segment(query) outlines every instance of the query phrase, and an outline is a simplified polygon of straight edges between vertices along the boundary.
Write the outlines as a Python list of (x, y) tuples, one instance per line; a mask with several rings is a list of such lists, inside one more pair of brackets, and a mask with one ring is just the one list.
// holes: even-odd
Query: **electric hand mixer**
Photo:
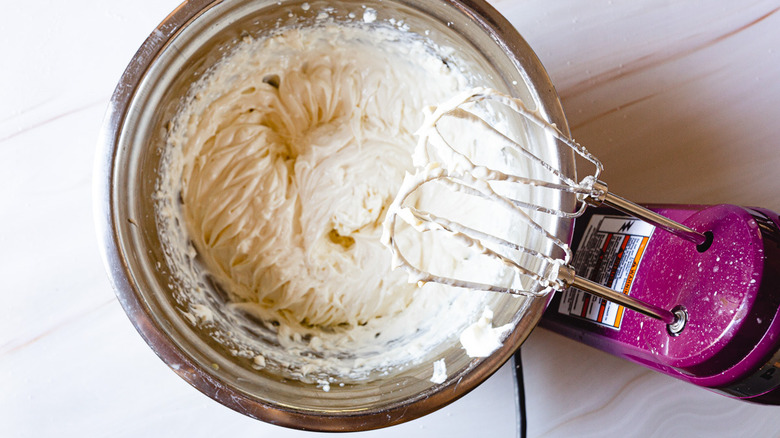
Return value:
[[(644, 208), (608, 192), (606, 185), (598, 179), (603, 167), (588, 151), (517, 99), (486, 89), (476, 89), (440, 106), (426, 117), (414, 159), (417, 172), (407, 176), (385, 219), (384, 243), (394, 252), (394, 265), (406, 268), (412, 281), (441, 283), (464, 288), (539, 297), (558, 291), (550, 302), (540, 325), (602, 350), (728, 396), (768, 404), (780, 404), (780, 220), (771, 210), (730, 205), (702, 206), (657, 206)], [(531, 149), (529, 131), (558, 148), (570, 150), (596, 170), (578, 182), (554, 167)], [(408, 232), (421, 236), (438, 235), (450, 241), (445, 252), (453, 261), (443, 265), (410, 249)], [(571, 245), (555, 237), (543, 224), (545, 215), (577, 221)], [(495, 226), (498, 218), (510, 218), (510, 225)], [(585, 207), (603, 205), (613, 209)]]

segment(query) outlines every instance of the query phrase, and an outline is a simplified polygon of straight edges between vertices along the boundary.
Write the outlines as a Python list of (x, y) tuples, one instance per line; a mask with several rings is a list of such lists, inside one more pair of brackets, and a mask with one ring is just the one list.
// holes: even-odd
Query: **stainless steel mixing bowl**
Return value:
[[(280, 26), (305, 26), (315, 24), (317, 14), (326, 8), (334, 21), (349, 21), (371, 7), (377, 11), (377, 24), (395, 19), (439, 45), (456, 49), (459, 58), (470, 62), (479, 81), (524, 99), (564, 130), (567, 126), (554, 88), (532, 50), (509, 23), (487, 3), (477, 0), (374, 0), (360, 1), (194, 0), (183, 3), (158, 26), (134, 56), (114, 91), (101, 133), (95, 172), (95, 215), (106, 266), (120, 302), (135, 327), (158, 356), (191, 385), (226, 406), (263, 421), (301, 429), (329, 431), (365, 430), (393, 425), (425, 415), (463, 396), (495, 372), (513, 353), (540, 319), (549, 299), (518, 299), (498, 294), (489, 300), (497, 325), (513, 321), (516, 325), (500, 349), (485, 359), (469, 359), (457, 341), (457, 333), (418, 364), (390, 374), (331, 388), (327, 393), (322, 388), (252, 368), (249, 360), (237, 358), (183, 316), (184, 310), (174, 297), (177, 284), (166, 262), (160, 242), (153, 197), (165, 141), (166, 128), (189, 86), (246, 34), (261, 36)], [(543, 158), (573, 176), (574, 157), (551, 148), (541, 148)], [(445, 356), (449, 375), (444, 385), (431, 383), (431, 361)], [(571, 222), (545, 217), (546, 226), (566, 241), (571, 237)], [(551, 139), (540, 138), (539, 144), (549, 144)]]

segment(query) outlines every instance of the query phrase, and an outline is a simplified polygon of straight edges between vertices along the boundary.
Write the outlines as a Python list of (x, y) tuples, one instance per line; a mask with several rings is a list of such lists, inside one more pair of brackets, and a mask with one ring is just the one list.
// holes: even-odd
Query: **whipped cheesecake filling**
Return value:
[[(416, 361), (448, 339), (453, 339), (481, 313), (490, 294), (408, 283), (406, 272), (391, 270), (391, 254), (381, 243), (382, 223), (404, 177), (413, 168), (411, 156), (416, 143), (415, 132), (423, 121), (423, 109), (470, 87), (468, 70), (452, 60), (443, 61), (449, 53), (408, 32), (394, 28), (326, 24), (311, 28), (282, 30), (264, 39), (246, 39), (196, 83), (170, 126), (157, 193), (157, 216), (168, 261), (185, 292), (178, 297), (190, 310), (188, 318), (213, 328), (212, 338), (227, 345), (235, 355), (249, 358), (255, 368), (274, 367), (297, 377), (315, 374), (356, 378)], [(219, 293), (227, 296), (223, 307), (219, 305)]]

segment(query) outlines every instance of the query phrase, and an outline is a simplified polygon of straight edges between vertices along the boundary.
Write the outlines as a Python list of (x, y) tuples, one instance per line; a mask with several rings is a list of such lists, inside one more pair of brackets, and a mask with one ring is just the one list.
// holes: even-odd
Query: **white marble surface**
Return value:
[[(97, 133), (112, 89), (133, 53), (160, 20), (177, 5), (177, 0), (4, 2), (0, 19), (0, 297), (0, 437), (97, 436), (268, 436), (291, 437), (323, 436), (276, 427), (244, 417), (206, 398), (166, 368), (136, 333), (114, 297), (100, 261), (91, 214), (91, 173)], [(779, 180), (780, 114), (780, 5), (777, 1), (547, 0), (496, 0), (492, 3), (506, 15), (536, 50), (557, 87), (576, 137), (603, 160), (611, 190), (642, 202), (719, 203), (757, 205), (780, 210)], [(780, 409), (733, 401), (582, 346), (538, 329), (523, 346), (530, 436), (729, 436), (780, 436)], [(515, 436), (516, 420), (511, 369), (506, 367), (477, 390), (444, 410), (407, 424), (357, 436)]]

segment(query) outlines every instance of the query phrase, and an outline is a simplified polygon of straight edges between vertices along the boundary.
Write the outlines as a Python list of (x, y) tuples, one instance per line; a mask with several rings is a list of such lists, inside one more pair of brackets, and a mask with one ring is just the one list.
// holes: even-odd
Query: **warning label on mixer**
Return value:
[[(638, 219), (615, 216), (593, 215), (581, 240), (572, 264), (579, 275), (626, 294), (630, 292), (633, 280), (654, 227)], [(563, 314), (583, 318), (614, 329), (619, 329), (625, 308), (572, 287), (565, 291), (561, 298), (558, 311)]]

